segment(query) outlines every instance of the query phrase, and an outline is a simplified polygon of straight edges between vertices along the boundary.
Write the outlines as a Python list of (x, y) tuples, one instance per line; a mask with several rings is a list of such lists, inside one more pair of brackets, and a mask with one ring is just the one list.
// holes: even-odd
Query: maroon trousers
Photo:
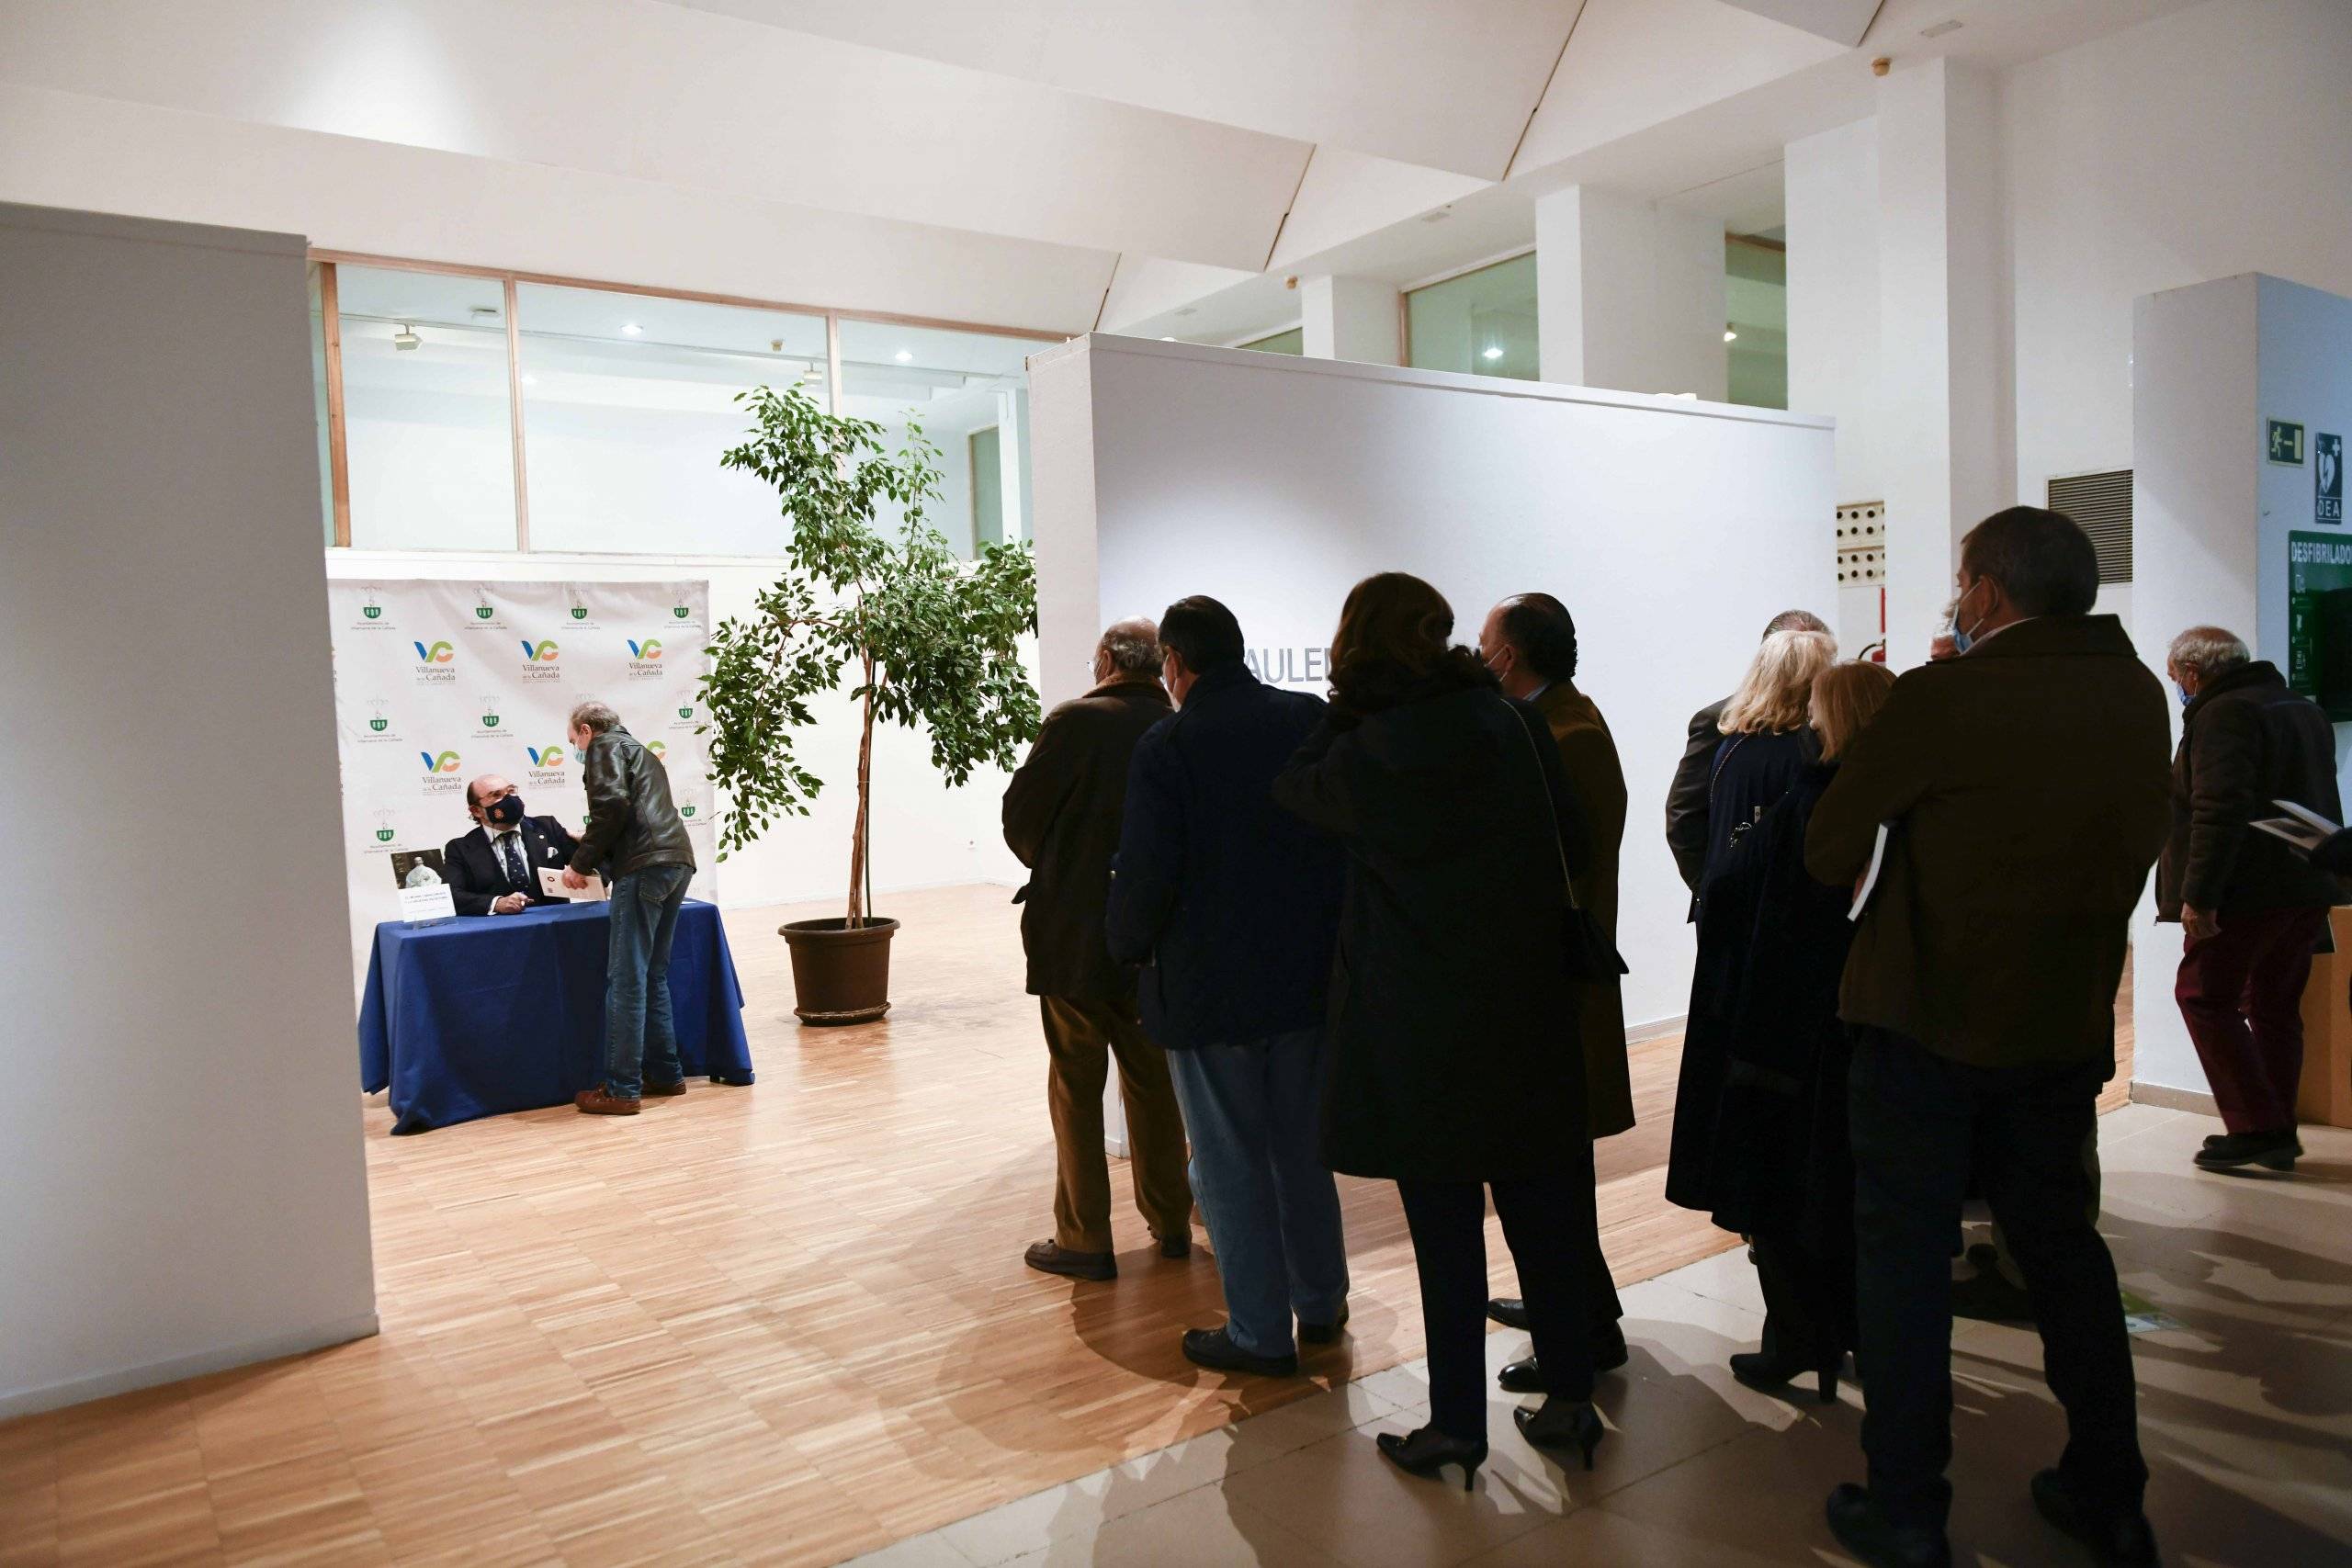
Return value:
[(2188, 945), (2178, 972), (2175, 992), (2228, 1133), (2290, 1131), (2296, 1124), (2294, 1105), (2304, 1051), (2301, 1003), (2326, 911), (2313, 908), (2283, 908), (2246, 912), (2222, 911), (2219, 935)]

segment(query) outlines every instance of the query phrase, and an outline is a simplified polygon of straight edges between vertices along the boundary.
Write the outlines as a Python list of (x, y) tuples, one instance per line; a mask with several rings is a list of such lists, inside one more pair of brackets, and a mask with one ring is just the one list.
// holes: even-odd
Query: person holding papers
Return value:
[(1905, 671), (1820, 799), (1806, 836), (1805, 866), (1818, 881), (1849, 890), (1871, 863), (1883, 824), (1893, 824), (1877, 883), (1860, 912), (1840, 987), (1840, 1014), (1854, 1030), (1848, 1121), (1856, 1173), (1857, 1301), (1868, 1486), (1839, 1486), (1826, 1506), (1831, 1530), (1870, 1564), (1949, 1564), (1952, 1247), (1972, 1168), (2023, 1271), (2042, 1339), (2048, 1382), (2067, 1413), (2069, 1439), (2059, 1465), (2035, 1476), (2030, 1491), (2043, 1517), (2110, 1564), (2155, 1564), (2158, 1553), (2142, 1506), (2147, 1475), (2137, 1436), (2135, 1381), (2115, 1266), (2097, 1226), (2085, 1145), (2094, 1134), (2097, 1095), (2114, 1071), (2114, 1006), (2135, 910), (2170, 822), (2169, 725), (2164, 692), (2115, 616), (2092, 615), (2099, 582), (2093, 543), (2072, 519), (2019, 506), (1989, 516), (1962, 540), (1954, 621), (1958, 656)]
[(2175, 990), (2226, 1130), (2197, 1154), (2196, 1165), (2210, 1169), (2256, 1164), (2289, 1171), (2301, 1154), (2293, 1109), (2304, 1055), (2301, 1002), (2329, 906), (2343, 901), (2335, 878), (2307, 862), (2280, 839), (2252, 829), (2254, 821), (2278, 814), (2274, 802), (2291, 802), (2333, 822), (2341, 819), (2332, 724), (2319, 705), (2290, 691), (2277, 667), (2253, 660), (2244, 641), (2220, 627), (2199, 626), (2181, 633), (2168, 648), (2167, 669), (2184, 701), (2183, 731), (2174, 765), (2172, 827), (2157, 872), (2158, 919), (2182, 923), (2187, 940)]
[(482, 775), (468, 785), (468, 813), (478, 825), (471, 832), (448, 841), (443, 853), (447, 877), (458, 914), (478, 916), (512, 914), (537, 905), (568, 902), (544, 893), (539, 874), (542, 868), (564, 866), (577, 850), (576, 840), (556, 817), (526, 817), (523, 800), (511, 783), (500, 775)]
[(609, 891), (605, 1082), (574, 1097), (578, 1110), (592, 1114), (638, 1114), (643, 1095), (675, 1096), (685, 1089), (672, 1014), (667, 968), (676, 924), (695, 863), (683, 820), (674, 807), (663, 762), (623, 728), (611, 706), (593, 700), (574, 707), (566, 736), (582, 758), (590, 817), (560, 880), (568, 889), (584, 890), (600, 866)]

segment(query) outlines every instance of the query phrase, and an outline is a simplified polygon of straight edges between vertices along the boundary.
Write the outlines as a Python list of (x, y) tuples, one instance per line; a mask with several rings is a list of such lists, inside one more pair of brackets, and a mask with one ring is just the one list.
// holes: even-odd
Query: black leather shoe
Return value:
[(1804, 1371), (1814, 1371), (1816, 1375), (1816, 1391), (1820, 1403), (1835, 1403), (1845, 1359), (1842, 1353), (1827, 1366), (1815, 1366), (1804, 1357), (1788, 1358), (1762, 1351), (1733, 1354), (1727, 1361), (1735, 1379), (1747, 1386), (1770, 1393), (1782, 1389)]
[(1898, 1527), (1884, 1519), (1864, 1487), (1847, 1483), (1835, 1488), (1826, 1502), (1826, 1516), (1832, 1532), (1848, 1551), (1873, 1568), (1950, 1568), (1951, 1560), (1948, 1539), (1940, 1529)]
[(1295, 1353), (1277, 1357), (1251, 1354), (1234, 1345), (1226, 1327), (1215, 1329), (1187, 1330), (1182, 1337), (1182, 1350), (1186, 1359), (1197, 1365), (1222, 1371), (1236, 1371), (1266, 1376), (1295, 1376), (1298, 1367)]
[(1335, 1320), (1326, 1323), (1311, 1323), (1303, 1319), (1297, 1325), (1297, 1337), (1302, 1343), (1318, 1345), (1334, 1343), (1340, 1338), (1350, 1316), (1349, 1309), (1342, 1304)]
[(1160, 1257), (1170, 1259), (1183, 1259), (1189, 1258), (1192, 1250), (1192, 1241), (1188, 1233), (1178, 1233), (1157, 1238)]
[(2157, 1568), (2160, 1561), (2150, 1521), (2139, 1508), (2097, 1509), (2070, 1486), (2057, 1469), (2049, 1469), (2035, 1475), (2030, 1484), (2034, 1506), (2048, 1522), (2087, 1547), (2103, 1568)]
[(2227, 1134), (2209, 1143), (2193, 1159), (2198, 1167), (2208, 1169), (2230, 1169), (2256, 1163), (2276, 1171), (2291, 1172), (2298, 1158), (2304, 1153), (2292, 1128), (2282, 1131)]
[(1513, 1417), (1523, 1437), (1534, 1447), (1558, 1450), (1573, 1450), (1579, 1453), (1586, 1472), (1594, 1469), (1594, 1452), (1605, 1435), (1605, 1428), (1596, 1409), (1588, 1402), (1551, 1398), (1537, 1409), (1520, 1408)]
[(1525, 1332), (1531, 1328), (1531, 1323), (1522, 1298), (1493, 1298), (1487, 1303), (1487, 1314), (1490, 1320), (1503, 1326)]
[(1486, 1441), (1452, 1438), (1430, 1426), (1407, 1434), (1377, 1433), (1375, 1442), (1383, 1456), (1408, 1473), (1426, 1478), (1434, 1477), (1447, 1464), (1461, 1465), (1464, 1474), (1464, 1490), (1471, 1490), (1476, 1471), (1485, 1462), (1489, 1450)]
[(1506, 1392), (1521, 1394), (1547, 1393), (1549, 1390), (1537, 1359), (1530, 1358), (1506, 1364), (1498, 1374), (1498, 1385)]

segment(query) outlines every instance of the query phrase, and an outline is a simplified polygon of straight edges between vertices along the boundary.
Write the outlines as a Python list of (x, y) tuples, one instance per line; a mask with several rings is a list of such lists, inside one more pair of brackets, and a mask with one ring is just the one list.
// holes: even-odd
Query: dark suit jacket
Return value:
[(2158, 919), (2177, 921), (2183, 904), (2208, 912), (2327, 907), (2342, 900), (2334, 877), (2310, 864), (2281, 840), (2250, 828), (2252, 820), (2281, 815), (2271, 803), (2285, 798), (2337, 822), (2342, 819), (2331, 722), (2319, 705), (2290, 691), (2276, 666), (2261, 660), (2225, 672), (2205, 685), (2188, 705), (2175, 762), (2171, 831), (2157, 873)]
[[(1572, 881), (1579, 905), (1591, 914), (1613, 944), (1616, 937), (1620, 851), (1627, 812), (1627, 791), (1614, 739), (1593, 701), (1568, 681), (1556, 682), (1532, 699), (1557, 746), (1566, 783), (1582, 811), (1590, 844), (1590, 863)], [(1604, 982), (1577, 983), (1577, 1016), (1586, 1071), (1592, 1134), (1600, 1138), (1630, 1129), (1634, 1123), (1629, 1077), (1620, 981), (1614, 976)]]
[(1122, 964), (1141, 964), (1137, 997), (1145, 1030), (1164, 1049), (1257, 1041), (1310, 1028), (1324, 1020), (1346, 863), (1340, 845), (1274, 805), (1272, 782), (1324, 716), (1321, 699), (1265, 685), (1238, 663), (1201, 675), (1178, 713), (1159, 722), (1135, 749), (1108, 903), (1110, 954)]
[(486, 829), (478, 826), (467, 835), (449, 840), (445, 849), (445, 865), (456, 908), (460, 915), (489, 915), (492, 900), (514, 891), (525, 891), (533, 906), (570, 901), (544, 897), (537, 886), (537, 873), (541, 867), (561, 869), (577, 849), (575, 839), (556, 817), (526, 817), (517, 828), (524, 840), (526, 872), (530, 874), (530, 885), (523, 889), (513, 886), (499, 856), (493, 852)]
[(1049, 713), (1027, 759), (1009, 783), (1001, 807), (1005, 841), (1032, 874), (1015, 900), (1024, 904), (1022, 924), (1029, 993), (1087, 1001), (1130, 1002), (1136, 992), (1132, 971), (1114, 961), (1107, 947), (1106, 914), (1111, 863), (1117, 847), (1131, 758), (1142, 735), (1170, 712), (1168, 697), (1157, 681), (1108, 682)]
[(1696, 712), (1689, 723), (1685, 751), (1674, 773), (1666, 807), (1666, 837), (1679, 873), (1693, 895), (1690, 919), (1696, 919), (1696, 897), (1707, 860), (1709, 797), (1712, 761), (1722, 738), (1719, 724), (1727, 697)]
[(1482, 1181), (1550, 1175), (1563, 1169), (1567, 1146), (1589, 1126), (1581, 1055), (1562, 1045), (1575, 1027), (1565, 944), (1564, 851), (1571, 877), (1590, 864), (1583, 823), (1539, 714), (1493, 690), (1441, 675), (1349, 729), (1321, 726), (1274, 784), (1278, 803), (1342, 840), (1351, 856), (1329, 1010), (1322, 1160), (1340, 1173), (1396, 1179)]
[(1810, 821), (1804, 858), (1811, 875), (1836, 887), (1850, 886), (1869, 863), (1880, 823), (1895, 824), (1880, 879), (1856, 932), (1839, 990), (1841, 1018), (1903, 1034), (1943, 1056), (1983, 1067), (2074, 1065), (2113, 1057), (2113, 1006), (2127, 951), (2127, 924), (2166, 835), (2170, 818), (2169, 724), (2165, 694), (2114, 615), (2049, 616), (2013, 624), (1960, 656), (1903, 673), (1877, 717), (1854, 741)]

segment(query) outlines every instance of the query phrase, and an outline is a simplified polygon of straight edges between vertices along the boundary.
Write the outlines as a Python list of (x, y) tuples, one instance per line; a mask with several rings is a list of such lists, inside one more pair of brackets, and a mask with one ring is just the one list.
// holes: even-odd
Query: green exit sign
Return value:
[(2305, 432), (2302, 423), (2270, 419), (2267, 423), (2267, 459), (2270, 463), (2290, 466), (2301, 466), (2305, 460)]

